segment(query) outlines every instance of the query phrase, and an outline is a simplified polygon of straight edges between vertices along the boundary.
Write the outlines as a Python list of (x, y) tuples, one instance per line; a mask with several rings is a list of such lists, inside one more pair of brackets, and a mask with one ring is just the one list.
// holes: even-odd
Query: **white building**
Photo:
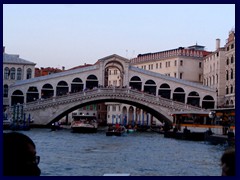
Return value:
[(33, 78), (34, 78), (35, 73), (35, 66), (36, 64), (30, 61), (20, 58), (20, 55), (10, 54), (5, 53), (5, 47), (3, 47), (3, 72), (2, 70), (3, 76), (3, 106), (5, 107), (9, 105), (9, 99), (8, 101), (9, 96), (8, 93), (9, 89), (9, 85), (10, 86), (17, 81)]

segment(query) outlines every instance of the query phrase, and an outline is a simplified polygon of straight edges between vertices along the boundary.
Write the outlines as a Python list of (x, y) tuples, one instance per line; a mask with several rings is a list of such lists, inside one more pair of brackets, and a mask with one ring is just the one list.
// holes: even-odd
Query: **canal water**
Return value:
[(204, 142), (197, 142), (178, 140), (163, 137), (163, 135), (152, 132), (137, 132), (120, 137), (106, 136), (104, 130), (91, 134), (87, 134), (71, 133), (71, 129), (65, 129), (57, 131), (51, 131), (48, 129), (32, 129), (29, 131), (21, 131), (32, 138), (36, 145), (37, 149), (37, 153), (41, 158), (39, 166), (42, 172), (41, 176), (102, 176), (105, 174), (121, 174), (126, 173), (132, 176), (220, 176), (221, 172), (220, 161), (220, 157), (224, 151), (224, 147), (220, 146), (209, 145)]

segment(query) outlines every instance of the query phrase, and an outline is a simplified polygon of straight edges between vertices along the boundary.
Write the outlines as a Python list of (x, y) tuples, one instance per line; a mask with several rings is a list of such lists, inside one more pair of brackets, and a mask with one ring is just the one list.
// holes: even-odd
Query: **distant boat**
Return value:
[(126, 128), (123, 126), (117, 124), (115, 125), (109, 125), (109, 127), (106, 133), (106, 136), (121, 136), (126, 132)]
[(98, 123), (96, 117), (97, 116), (85, 115), (76, 115), (74, 116), (73, 117), (73, 121), (71, 123), (71, 128), (73, 132), (92, 133), (98, 132), (97, 131), (98, 127)]

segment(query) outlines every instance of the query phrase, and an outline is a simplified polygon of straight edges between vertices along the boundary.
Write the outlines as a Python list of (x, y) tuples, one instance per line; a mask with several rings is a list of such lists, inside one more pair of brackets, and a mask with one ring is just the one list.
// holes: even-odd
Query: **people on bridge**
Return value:
[(12, 132), (8, 133), (4, 133), (3, 136), (3, 175), (6, 176), (38, 176), (42, 173), (38, 165), (40, 161), (40, 157), (36, 155), (36, 147), (33, 141), (28, 136), (21, 133), (15, 132)]

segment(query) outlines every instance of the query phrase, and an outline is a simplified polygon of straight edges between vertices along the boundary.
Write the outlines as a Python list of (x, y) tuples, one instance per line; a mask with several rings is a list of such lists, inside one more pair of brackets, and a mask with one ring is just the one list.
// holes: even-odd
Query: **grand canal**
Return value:
[(220, 159), (225, 147), (209, 145), (204, 142), (198, 142), (186, 141), (164, 138), (163, 135), (152, 132), (146, 132), (142, 133), (138, 132), (119, 137), (106, 136), (104, 131), (92, 134), (85, 134), (71, 133), (71, 130), (67, 129), (56, 131), (51, 131), (48, 129), (32, 129), (29, 131), (21, 131), (33, 139), (37, 147), (37, 154), (42, 157), (39, 166), (42, 172), (41, 176), (102, 176), (108, 173), (128, 173), (132, 176), (220, 176), (221, 172)]

